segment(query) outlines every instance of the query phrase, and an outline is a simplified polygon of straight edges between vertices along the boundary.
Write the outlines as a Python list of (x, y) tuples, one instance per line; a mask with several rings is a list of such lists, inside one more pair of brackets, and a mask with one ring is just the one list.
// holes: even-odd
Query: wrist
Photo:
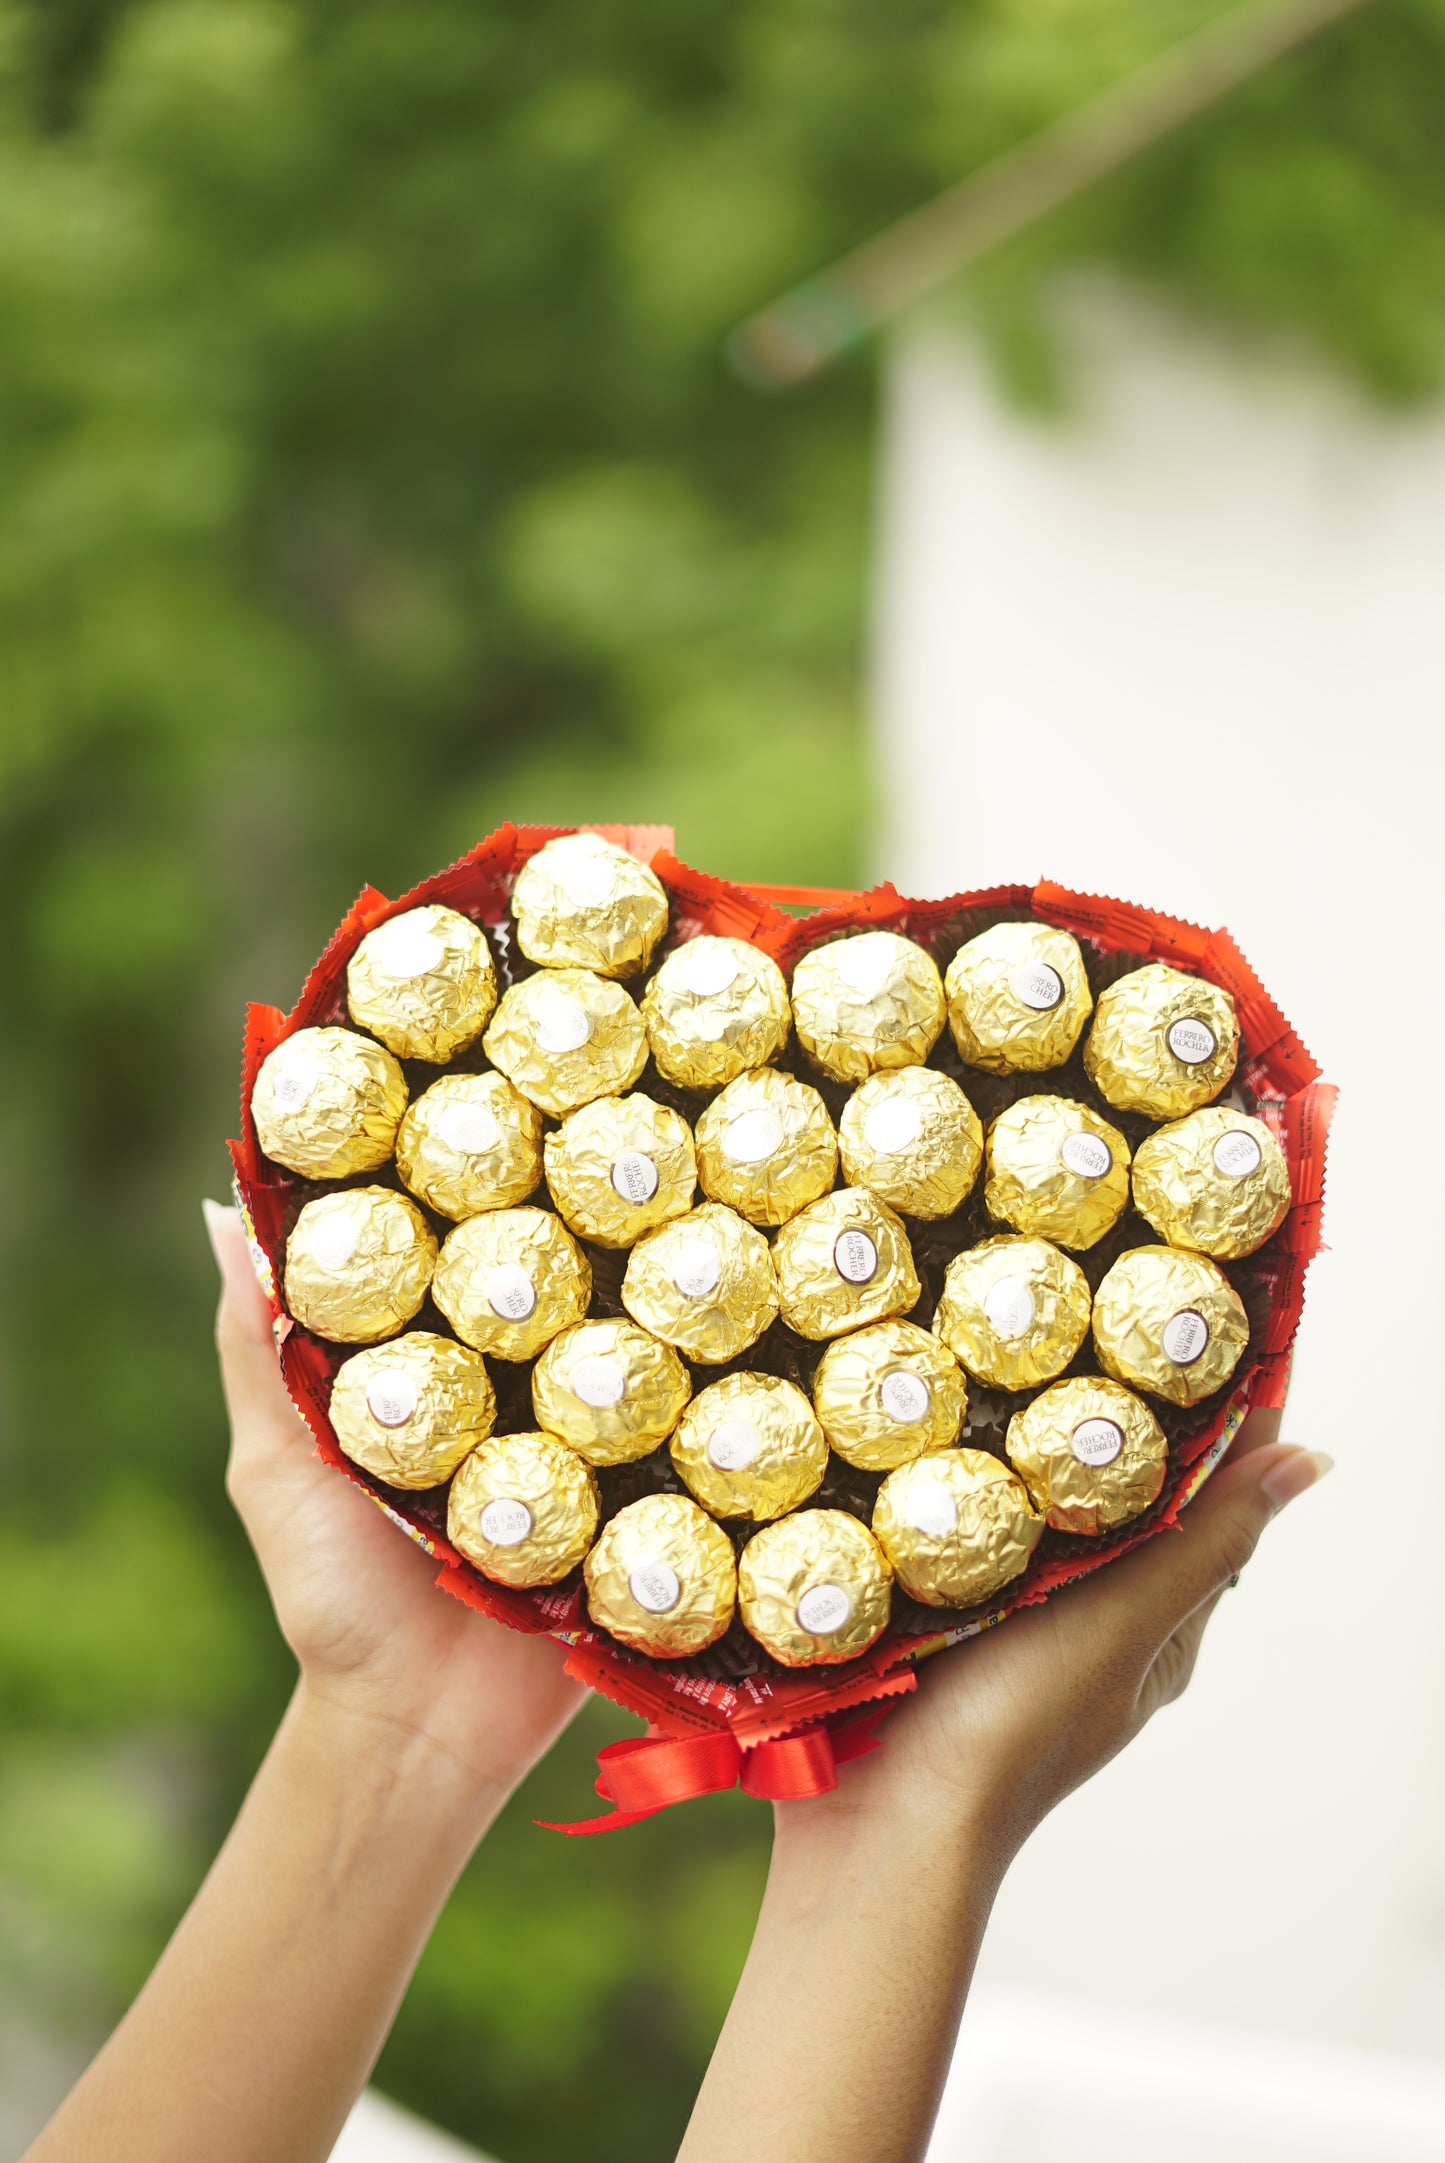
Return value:
[(429, 1730), (334, 1683), (302, 1673), (277, 1739), (343, 1810), (361, 1836), (381, 1831), (404, 1847), (416, 1840), (440, 1855), (457, 1854), (462, 1863), (499, 1812), (521, 1776), (504, 1765), (480, 1767), (438, 1739)]

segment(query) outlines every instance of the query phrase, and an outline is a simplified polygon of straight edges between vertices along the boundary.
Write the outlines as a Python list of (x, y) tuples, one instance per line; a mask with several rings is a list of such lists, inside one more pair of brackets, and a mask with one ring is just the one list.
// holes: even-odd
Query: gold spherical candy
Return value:
[(494, 1391), (482, 1357), (452, 1340), (427, 1331), (416, 1331), (353, 1355), (338, 1370), (331, 1389), (329, 1415), (340, 1446), (355, 1463), (393, 1486), (418, 1490), (438, 1486), (449, 1478), (463, 1458), (492, 1432), (496, 1411)]
[(1113, 1265), (1094, 1294), (1093, 1337), (1101, 1366), (1111, 1376), (1182, 1406), (1190, 1406), (1224, 1385), (1235, 1370), (1248, 1339), (1248, 1320), (1240, 1297), (1214, 1264), (1202, 1256), (1166, 1247), (1128, 1249)]
[(781, 1664), (791, 1667), (838, 1663), (860, 1656), (878, 1639), (890, 1619), (892, 1571), (884, 1552), (863, 1523), (843, 1511), (818, 1509), (798, 1511), (763, 1528), (747, 1544), (738, 1563), (739, 1606), (745, 1628)]
[(951, 960), (944, 980), (950, 1028), (962, 1060), (994, 1074), (1043, 1070), (1063, 1064), (1071, 1054), (1091, 1010), (1092, 1000), (1079, 946), (1072, 936), (1038, 921), (998, 924), (966, 943)]
[(438, 1258), (435, 1238), (421, 1211), (410, 1199), (385, 1187), (348, 1188), (314, 1198), (302, 1208), (286, 1244), (285, 1302), (294, 1319), (321, 1337), (344, 1343), (370, 1343), (393, 1335), (410, 1321), (424, 1301)]
[(933, 1606), (970, 1607), (990, 1598), (1024, 1571), (1045, 1526), (1021, 1480), (996, 1458), (983, 1451), (964, 1448), (924, 1454), (889, 1474), (878, 1493), (871, 1526), (901, 1585), (915, 1599)]
[(1107, 1101), (1116, 1108), (1163, 1120), (1180, 1117), (1217, 1097), (1234, 1072), (1240, 1039), (1231, 995), (1211, 983), (1160, 964), (1149, 964), (1117, 980), (1101, 993), (1084, 1051), (1084, 1068)]
[(1063, 1097), (1039, 1095), (1019, 1100), (993, 1121), (987, 1139), (985, 1201), (990, 1214), (1022, 1232), (1080, 1250), (1093, 1246), (1116, 1222), (1129, 1201), (1129, 1146), (1121, 1133), (1087, 1106)]
[(1110, 1380), (1084, 1377), (1057, 1382), (1011, 1418), (1005, 1444), (1008, 1457), (1049, 1525), (1062, 1531), (1097, 1536), (1137, 1516), (1155, 1500), (1163, 1484), (1168, 1447), (1156, 1417), (1142, 1399)]
[(608, 1522), (584, 1566), (591, 1621), (628, 1647), (655, 1658), (678, 1658), (701, 1652), (726, 1632), (736, 1604), (736, 1564), (731, 1541), (690, 1497), (654, 1493), (624, 1507)]
[(622, 1302), (637, 1323), (700, 1364), (722, 1364), (755, 1343), (776, 1318), (779, 1292), (766, 1239), (735, 1212), (718, 1204), (707, 1203), (644, 1236), (630, 1252), (621, 1292)]
[(889, 931), (873, 931), (832, 941), (809, 952), (795, 966), (792, 983), (794, 1023), (798, 1039), (811, 1058), (834, 1079), (857, 1082), (873, 1072), (919, 1064), (926, 1058), (942, 1029), (945, 1013), (943, 986), (935, 963), (917, 943)]
[(516, 1588), (554, 1584), (582, 1562), (593, 1542), (599, 1513), (596, 1483), (589, 1466), (554, 1438), (539, 1432), (519, 1432), (493, 1438), (474, 1450), (457, 1471), (448, 1498), (447, 1538), (484, 1576)]
[(674, 1467), (698, 1500), (717, 1517), (777, 1518), (794, 1509), (818, 1489), (827, 1467), (827, 1443), (806, 1396), (788, 1381), (763, 1373), (734, 1373), (704, 1388), (683, 1414), (669, 1447)]
[(542, 1120), (540, 1112), (498, 1072), (454, 1073), (442, 1076), (410, 1104), (397, 1134), (396, 1161), (401, 1179), (418, 1198), (439, 1213), (455, 1220), (521, 1203), (536, 1189), (542, 1174)]
[(462, 1339), (476, 1349), (510, 1361), (528, 1360), (565, 1328), (585, 1316), (591, 1289), (591, 1265), (559, 1218), (538, 1208), (523, 1207), (487, 1213), (460, 1224), (443, 1241), (432, 1288), (435, 1301)]
[(865, 1189), (844, 1187), (796, 1214), (777, 1234), (773, 1254), (782, 1319), (801, 1335), (814, 1340), (835, 1337), (873, 1322), (904, 1314), (916, 1303), (921, 1290), (905, 1228), (895, 1212)]
[(619, 1094), (635, 1082), (647, 1060), (647, 1039), (637, 1007), (623, 987), (583, 968), (563, 968), (538, 972), (507, 989), (482, 1042), (487, 1055), (523, 1095), (547, 1113), (559, 1119), (596, 1098)]
[(532, 961), (552, 967), (580, 966), (608, 978), (629, 977), (645, 967), (668, 922), (667, 895), (656, 875), (624, 850), (597, 834), (581, 833), (559, 837), (540, 848), (518, 871), (511, 899), (519, 948)]
[(643, 1233), (691, 1208), (696, 1182), (696, 1162), (692, 1135), (681, 1115), (640, 1093), (624, 1097), (598, 1099), (569, 1115), (559, 1129), (547, 1135), (544, 1152), (548, 1186), (560, 1214), (577, 1235), (613, 1249), (632, 1245)]
[(970, 1374), (989, 1387), (1018, 1391), (1053, 1379), (1071, 1363), (1088, 1334), (1091, 1304), (1088, 1282), (1078, 1264), (1047, 1241), (1003, 1235), (953, 1257), (934, 1316), (934, 1330)]
[(769, 1067), (741, 1075), (721, 1091), (699, 1118), (697, 1126), (698, 1177), (709, 1198), (730, 1205), (754, 1224), (776, 1226), (832, 1188), (838, 1161), (837, 1136), (823, 1100), (815, 1089)]
[(270, 1159), (310, 1179), (340, 1178), (376, 1169), (391, 1157), (408, 1097), (406, 1078), (391, 1053), (365, 1036), (339, 1026), (299, 1029), (276, 1046), (262, 1063), (252, 1092), (251, 1108), (261, 1148)]
[(1285, 1156), (1265, 1122), (1226, 1108), (1208, 1106), (1149, 1135), (1136, 1152), (1132, 1171), (1135, 1207), (1167, 1242), (1173, 1246), (1196, 1250), (1219, 1259), (1237, 1259), (1253, 1252), (1279, 1228), (1291, 1204), (1290, 1176)]
[(691, 1378), (678, 1352), (628, 1321), (594, 1319), (578, 1323), (559, 1334), (544, 1350), (531, 1374), (534, 1414), (541, 1428), (559, 1437), (592, 1465), (611, 1465), (649, 1455), (673, 1430), (691, 1395)]
[(700, 935), (672, 951), (652, 976), (641, 999), (641, 1010), (655, 1063), (665, 1078), (685, 1088), (716, 1088), (775, 1058), (787, 1041), (792, 1017), (785, 980), (772, 958), (739, 939)]
[(497, 1004), (497, 981), (492, 955), (484, 934), (474, 922), (448, 907), (432, 904), (409, 910), (378, 925), (362, 939), (347, 968), (348, 1007), (353, 1020), (376, 1036), (399, 1057), (442, 1063), (478, 1037)]
[(872, 1471), (888, 1471), (927, 1451), (944, 1449), (956, 1441), (968, 1405), (963, 1370), (937, 1337), (905, 1321), (884, 1321), (832, 1341), (824, 1353), (814, 1376), (813, 1397), (816, 1414), (834, 1451), (853, 1466)]
[(953, 1213), (973, 1187), (983, 1156), (983, 1128), (976, 1112), (957, 1082), (931, 1068), (919, 1066), (871, 1076), (851, 1096), (841, 1118), (839, 1134), (844, 1174), (850, 1185), (866, 1187), (893, 1208), (922, 1219), (937, 1219)]

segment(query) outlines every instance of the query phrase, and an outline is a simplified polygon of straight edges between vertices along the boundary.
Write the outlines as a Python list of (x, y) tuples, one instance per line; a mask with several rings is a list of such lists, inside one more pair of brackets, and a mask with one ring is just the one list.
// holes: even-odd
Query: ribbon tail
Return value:
[(683, 1801), (736, 1785), (742, 1756), (734, 1737), (724, 1729), (678, 1738), (654, 1734), (609, 1745), (598, 1756), (597, 1792), (617, 1807), (590, 1820), (567, 1823), (537, 1822), (545, 1828), (573, 1836), (621, 1829)]

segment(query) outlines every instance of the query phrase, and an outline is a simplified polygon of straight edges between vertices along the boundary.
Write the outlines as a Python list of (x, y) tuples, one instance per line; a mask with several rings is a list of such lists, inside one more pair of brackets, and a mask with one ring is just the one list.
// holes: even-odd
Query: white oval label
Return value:
[(554, 990), (547, 998), (539, 1002), (535, 1020), (537, 1042), (548, 1055), (559, 1056), (575, 1051), (587, 1042), (592, 1032), (591, 1019), (581, 1001), (568, 994)]
[(627, 1151), (612, 1163), (610, 1176), (613, 1188), (621, 1198), (635, 1204), (644, 1203), (656, 1194), (660, 1182), (656, 1163), (641, 1151)]
[(480, 1514), (480, 1528), (483, 1538), (494, 1546), (507, 1548), (517, 1546), (529, 1536), (533, 1528), (533, 1516), (528, 1506), (516, 1498), (498, 1498), (487, 1502)]
[(1101, 1137), (1084, 1130), (1079, 1130), (1065, 1137), (1061, 1150), (1062, 1161), (1068, 1169), (1077, 1176), (1093, 1180), (1101, 1179), (1111, 1169), (1113, 1161), (1111, 1149)]
[(1103, 1417), (1094, 1417), (1082, 1421), (1074, 1428), (1071, 1438), (1071, 1452), (1080, 1463), (1093, 1467), (1100, 1467), (1113, 1461), (1121, 1452), (1124, 1442), (1123, 1431), (1116, 1422)]
[(531, 1315), (537, 1304), (536, 1290), (530, 1277), (518, 1263), (509, 1262), (498, 1265), (490, 1272), (484, 1287), (484, 1298), (498, 1318), (520, 1321)]
[(629, 1590), (635, 1603), (649, 1613), (660, 1614), (668, 1611), (676, 1605), (681, 1595), (681, 1585), (678, 1575), (670, 1565), (661, 1559), (652, 1559), (638, 1564), (629, 1575)]
[(445, 943), (434, 931), (422, 923), (402, 917), (394, 920), (371, 935), (370, 958), (380, 974), (397, 981), (409, 980), (433, 971), (444, 960)]
[(848, 1282), (857, 1285), (868, 1283), (876, 1273), (878, 1265), (877, 1249), (872, 1239), (865, 1233), (855, 1228), (843, 1231), (835, 1242), (833, 1252), (834, 1265), (838, 1274)]
[(998, 1280), (988, 1291), (983, 1300), (984, 1314), (998, 1337), (1009, 1339), (1021, 1338), (1034, 1324), (1036, 1308), (1034, 1295), (1030, 1286), (1021, 1279), (1009, 1277)]
[(729, 1420), (720, 1423), (712, 1432), (707, 1447), (708, 1458), (717, 1469), (731, 1472), (743, 1470), (753, 1462), (763, 1447), (763, 1438), (754, 1426), (744, 1420)]
[(601, 854), (579, 853), (570, 857), (561, 868), (559, 883), (569, 903), (576, 909), (585, 910), (603, 907), (611, 900), (617, 885), (620, 866)]
[(415, 1413), (419, 1395), (416, 1383), (411, 1375), (400, 1369), (385, 1369), (373, 1375), (366, 1388), (366, 1401), (369, 1413), (382, 1426), (390, 1429), (405, 1425)]
[(1222, 1134), (1214, 1145), (1212, 1155), (1214, 1164), (1221, 1174), (1232, 1179), (1243, 1178), (1255, 1172), (1262, 1162), (1262, 1150), (1256, 1137), (1244, 1129), (1234, 1129)]
[(500, 1137), (500, 1129), (494, 1115), (484, 1104), (464, 1101), (453, 1101), (443, 1105), (437, 1120), (437, 1133), (444, 1145), (459, 1155), (468, 1156), (485, 1153), (495, 1147)]
[(819, 1636), (832, 1636), (846, 1625), (852, 1613), (852, 1601), (848, 1592), (839, 1585), (828, 1583), (809, 1587), (802, 1595), (797, 1604), (795, 1615), (798, 1626), (807, 1633)]
[(324, 1217), (316, 1224), (311, 1236), (312, 1251), (318, 1263), (327, 1270), (340, 1271), (352, 1260), (358, 1241), (358, 1227), (349, 1214), (333, 1213)]
[(1177, 1366), (1188, 1366), (1200, 1357), (1208, 1344), (1210, 1332), (1204, 1317), (1195, 1310), (1186, 1309), (1176, 1313), (1166, 1323), (1161, 1334), (1161, 1342), (1166, 1356)]
[(272, 1082), (275, 1102), (284, 1109), (293, 1110), (305, 1103), (313, 1093), (320, 1078), (320, 1067), (309, 1055), (301, 1055), (283, 1066)]
[(863, 1124), (865, 1141), (872, 1150), (881, 1155), (894, 1154), (909, 1148), (916, 1142), (922, 1130), (922, 1115), (916, 1100), (900, 1096), (884, 1099), (871, 1107), (865, 1116)]
[(895, 1369), (884, 1376), (879, 1389), (879, 1396), (884, 1410), (893, 1421), (900, 1424), (915, 1424), (927, 1415), (931, 1402), (931, 1392), (926, 1382), (909, 1370)]
[(740, 973), (740, 961), (727, 944), (698, 944), (682, 949), (679, 971), (684, 988), (696, 996), (707, 997), (717, 996), (731, 987)]
[(876, 997), (889, 983), (894, 974), (896, 955), (887, 934), (866, 934), (838, 942), (833, 949), (834, 966), (840, 979), (856, 995), (866, 998)]
[(1205, 1063), (1216, 1054), (1218, 1040), (1209, 1025), (1198, 1018), (1187, 1017), (1174, 1021), (1167, 1033), (1167, 1042), (1172, 1053), (1182, 1064), (1193, 1066)]
[(1021, 1004), (1035, 1011), (1051, 1010), (1062, 1002), (1064, 990), (1062, 978), (1051, 965), (1040, 963), (1023, 964), (1013, 972), (1010, 981), (1014, 994)]
[(672, 1268), (672, 1277), (675, 1288), (686, 1298), (699, 1299), (706, 1297), (716, 1289), (720, 1279), (720, 1261), (715, 1247), (706, 1239), (691, 1239), (677, 1248)]
[(775, 1153), (781, 1145), (783, 1137), (782, 1123), (775, 1112), (765, 1106), (742, 1113), (728, 1124), (723, 1139), (724, 1152), (735, 1162), (752, 1164), (762, 1162)]
[(625, 1389), (625, 1370), (621, 1362), (606, 1357), (594, 1356), (578, 1360), (571, 1370), (568, 1381), (571, 1392), (582, 1402), (595, 1409), (612, 1407), (622, 1399)]
[(942, 1482), (927, 1479), (911, 1486), (907, 1493), (905, 1512), (907, 1520), (915, 1530), (931, 1538), (943, 1539), (955, 1531), (959, 1519), (955, 1497)]

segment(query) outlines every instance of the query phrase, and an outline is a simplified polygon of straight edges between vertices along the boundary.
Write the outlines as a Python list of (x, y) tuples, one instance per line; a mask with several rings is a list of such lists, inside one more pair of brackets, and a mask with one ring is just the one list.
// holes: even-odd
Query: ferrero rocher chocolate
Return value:
[(958, 1363), (937, 1337), (905, 1321), (884, 1321), (832, 1341), (824, 1353), (813, 1379), (814, 1408), (832, 1449), (850, 1464), (869, 1471), (889, 1471), (924, 1453), (945, 1448), (956, 1441), (967, 1408), (966, 1381)]
[(585, 1316), (592, 1286), (590, 1263), (560, 1219), (538, 1208), (523, 1207), (487, 1213), (458, 1225), (443, 1242), (432, 1287), (434, 1300), (465, 1343), (510, 1362), (530, 1359), (562, 1330)]
[(939, 1036), (946, 1015), (943, 986), (935, 963), (917, 943), (889, 931), (873, 931), (832, 941), (807, 953), (795, 966), (792, 983), (793, 1020), (800, 1044), (825, 1073), (838, 1080), (858, 1082), (873, 1072), (921, 1064)]
[(1002, 1235), (956, 1255), (949, 1264), (935, 1314), (933, 1329), (972, 1376), (990, 1387), (1017, 1391), (1053, 1379), (1074, 1359), (1088, 1332), (1091, 1306), (1088, 1282), (1077, 1263), (1045, 1240)]
[(410, 1104), (396, 1137), (397, 1170), (407, 1187), (434, 1211), (456, 1220), (522, 1202), (536, 1189), (542, 1174), (542, 1120), (540, 1112), (499, 1073), (453, 1073), (442, 1076)]
[(814, 1494), (827, 1468), (827, 1442), (807, 1398), (790, 1382), (766, 1373), (733, 1373), (701, 1390), (686, 1409), (668, 1447), (676, 1470), (698, 1500), (716, 1516), (766, 1520), (782, 1516)]
[(816, 1340), (834, 1337), (877, 1321), (904, 1314), (916, 1303), (921, 1290), (905, 1228), (896, 1213), (864, 1188), (849, 1187), (831, 1193), (794, 1216), (778, 1233), (773, 1251), (782, 1319), (802, 1336)]
[(631, 976), (645, 967), (668, 922), (667, 895), (656, 875), (624, 850), (597, 834), (579, 833), (552, 840), (535, 853), (517, 873), (512, 898), (519, 948), (530, 960), (551, 967), (582, 967), (609, 978)]
[(1129, 1148), (1123, 1134), (1085, 1105), (1063, 1097), (1040, 1095), (1020, 1099), (993, 1121), (987, 1140), (985, 1199), (990, 1214), (1020, 1231), (1080, 1250), (1092, 1247), (1116, 1222), (1129, 1201)]
[(1177, 1405), (1190, 1406), (1224, 1385), (1233, 1373), (1248, 1340), (1248, 1322), (1241, 1298), (1213, 1262), (1199, 1255), (1163, 1246), (1128, 1249), (1111, 1267), (1094, 1295), (1093, 1333), (1100, 1364), (1119, 1381), (1147, 1390)]
[(379, 1038), (396, 1056), (443, 1063), (479, 1036), (497, 1003), (497, 980), (491, 952), (484, 934), (473, 921), (448, 907), (432, 904), (410, 910), (379, 925), (362, 939), (347, 968), (348, 1005), (353, 1020)]
[(496, 1411), (494, 1391), (482, 1357), (452, 1340), (426, 1331), (415, 1331), (347, 1358), (334, 1377), (329, 1404), (330, 1421), (343, 1450), (359, 1466), (392, 1485), (407, 1489), (427, 1489), (444, 1483), (467, 1453), (491, 1433)]
[(699, 1364), (720, 1364), (738, 1355), (759, 1339), (778, 1314), (778, 1290), (771, 1255), (763, 1235), (725, 1205), (707, 1203), (645, 1235), (630, 1252), (621, 1292), (622, 1302), (637, 1323)]
[(842, 1114), (839, 1135), (845, 1177), (852, 1186), (864, 1186), (895, 1209), (922, 1219), (937, 1219), (953, 1213), (974, 1185), (983, 1156), (983, 1129), (977, 1114), (959, 1085), (930, 1067), (918, 1066), (872, 1076), (852, 1094)]
[(697, 1180), (693, 1137), (680, 1114), (641, 1094), (596, 1099), (568, 1116), (559, 1129), (547, 1135), (544, 1152), (547, 1182), (558, 1211), (577, 1235), (611, 1248), (631, 1246), (643, 1233), (690, 1209)]
[(738, 1563), (739, 1608), (745, 1628), (781, 1664), (791, 1667), (838, 1663), (860, 1656), (879, 1638), (890, 1618), (892, 1570), (881, 1547), (861, 1521), (843, 1511), (801, 1510), (761, 1529), (747, 1544)]
[(987, 1599), (1022, 1574), (1043, 1531), (1043, 1521), (1019, 1478), (996, 1458), (981, 1450), (962, 1448), (924, 1454), (889, 1474), (878, 1493), (871, 1526), (901, 1585), (915, 1599), (933, 1606), (970, 1607)]
[(783, 1049), (789, 1033), (791, 1013), (784, 976), (772, 958), (740, 939), (701, 935), (672, 951), (652, 976), (641, 999), (641, 1010), (655, 1063), (665, 1078), (685, 1088), (714, 1088), (727, 1084), (745, 1071), (768, 1063)]
[(507, 989), (482, 1042), (487, 1055), (525, 1097), (559, 1120), (595, 1098), (622, 1093), (635, 1082), (647, 1060), (647, 1039), (637, 1007), (623, 987), (583, 968), (563, 968), (538, 972)]
[(551, 1341), (531, 1373), (534, 1414), (541, 1428), (560, 1437), (592, 1465), (625, 1463), (650, 1454), (672, 1432), (692, 1393), (688, 1369), (674, 1349), (627, 1321), (595, 1319), (573, 1325)]
[(726, 1632), (736, 1604), (736, 1563), (728, 1536), (690, 1497), (654, 1493), (624, 1507), (607, 1523), (584, 1565), (589, 1611), (593, 1623), (630, 1648), (655, 1658), (678, 1658), (701, 1652)]
[(1080, 950), (1074, 937), (1039, 921), (997, 924), (960, 947), (945, 975), (949, 1025), (960, 1055), (966, 1063), (996, 1074), (1049, 1069), (1068, 1060), (1090, 1012), (1092, 1000)]
[(1239, 1042), (1234, 1002), (1228, 993), (1211, 983), (1161, 964), (1149, 964), (1117, 980), (1100, 994), (1084, 1053), (1084, 1068), (1107, 1101), (1116, 1108), (1160, 1119), (1178, 1118), (1218, 1096), (1234, 1072)]
[(408, 1096), (406, 1079), (394, 1056), (370, 1039), (341, 1026), (300, 1029), (277, 1045), (261, 1065), (251, 1096), (251, 1109), (262, 1151), (274, 1161), (311, 1179), (341, 1178), (376, 1169), (391, 1157)]
[(528, 1431), (496, 1437), (479, 1445), (458, 1469), (449, 1494), (447, 1531), (450, 1542), (487, 1577), (515, 1588), (554, 1584), (581, 1563), (591, 1546), (599, 1517), (596, 1483), (589, 1466), (549, 1434)]
[(1281, 1224), (1291, 1205), (1290, 1175), (1284, 1155), (1268, 1126), (1259, 1119), (1226, 1108), (1206, 1107), (1149, 1135), (1135, 1153), (1132, 1182), (1135, 1207), (1170, 1245), (1196, 1250), (1219, 1259), (1236, 1259), (1253, 1253)]
[(425, 1299), (437, 1260), (436, 1240), (423, 1214), (409, 1198), (385, 1187), (348, 1188), (314, 1198), (301, 1209), (286, 1244), (285, 1303), (295, 1320), (319, 1336), (342, 1343), (369, 1343), (394, 1335), (412, 1319)]
[(1067, 1532), (1096, 1536), (1137, 1516), (1155, 1500), (1163, 1483), (1168, 1446), (1158, 1421), (1143, 1400), (1110, 1380), (1084, 1376), (1055, 1383), (1012, 1417), (1006, 1436), (1006, 1453), (1050, 1527)]
[(823, 1099), (813, 1087), (766, 1067), (743, 1074), (727, 1085), (706, 1109), (697, 1122), (698, 1177), (709, 1198), (728, 1204), (757, 1225), (777, 1226), (832, 1188), (838, 1161), (838, 1140)]

